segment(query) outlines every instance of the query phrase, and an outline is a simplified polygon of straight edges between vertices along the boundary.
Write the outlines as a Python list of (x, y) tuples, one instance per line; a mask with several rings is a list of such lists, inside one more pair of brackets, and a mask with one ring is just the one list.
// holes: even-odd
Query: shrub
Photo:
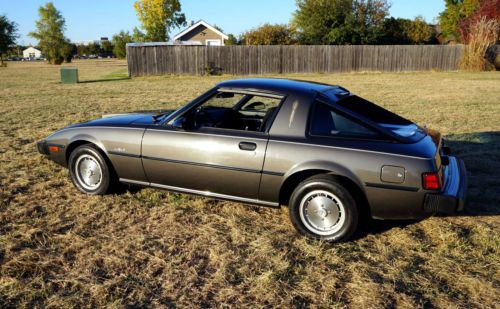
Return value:
[(292, 29), (288, 25), (284, 24), (268, 24), (268, 23), (256, 28), (252, 29), (246, 32), (242, 36), (242, 40), (245, 45), (290, 45), (294, 43), (294, 34)]
[(490, 46), (496, 43), (499, 37), (500, 23), (497, 19), (488, 19), (483, 16), (483, 17), (471, 26), (470, 26), (467, 45), (460, 63), (460, 68), (464, 70), (477, 71), (488, 69), (489, 63), (485, 57), (487, 51)]
[(466, 17), (461, 20), (458, 25), (460, 36), (463, 42), (467, 43), (469, 40), (470, 33), (472, 26), (476, 24), (480, 19), (485, 18), (488, 20), (492, 19), (500, 21), (500, 8), (498, 0), (482, 0), (479, 5), (479, 6), (473, 13)]
[(222, 73), (223, 69), (221, 67), (217, 67), (213, 62), (209, 62), (207, 65), (202, 68), (204, 75), (214, 75), (218, 76), (223, 74)]

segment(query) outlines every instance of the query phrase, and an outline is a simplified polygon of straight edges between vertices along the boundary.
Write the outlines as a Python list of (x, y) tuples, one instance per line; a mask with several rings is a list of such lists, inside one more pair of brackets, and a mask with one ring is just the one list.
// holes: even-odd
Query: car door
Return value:
[(208, 195), (220, 195), (233, 196), (251, 199), (258, 199), (260, 181), (268, 139), (268, 133), (260, 131), (256, 131), (203, 127), (192, 130), (186, 130), (166, 125), (146, 130), (143, 139), (142, 150), (143, 166), (149, 181), (154, 185), (158, 185), (169, 189)]
[(232, 134), (221, 134), (224, 132), (210, 132), (210, 130), (202, 130), (198, 132), (184, 132), (169, 128), (146, 130), (143, 140), (143, 165), (148, 179), (151, 183), (192, 190), (251, 198), (257, 198), (258, 190), (267, 142), (267, 136), (256, 134), (245, 134), (245, 132), (232, 132)]

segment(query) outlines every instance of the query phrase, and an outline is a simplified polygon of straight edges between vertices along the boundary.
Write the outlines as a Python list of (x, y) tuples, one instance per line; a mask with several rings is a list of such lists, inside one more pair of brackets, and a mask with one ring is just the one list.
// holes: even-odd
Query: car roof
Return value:
[(340, 87), (331, 85), (308, 81), (274, 78), (247, 78), (243, 79), (229, 80), (218, 84), (218, 88), (236, 88), (250, 90), (260, 90), (279, 93), (308, 92), (309, 93), (313, 91), (321, 92)]

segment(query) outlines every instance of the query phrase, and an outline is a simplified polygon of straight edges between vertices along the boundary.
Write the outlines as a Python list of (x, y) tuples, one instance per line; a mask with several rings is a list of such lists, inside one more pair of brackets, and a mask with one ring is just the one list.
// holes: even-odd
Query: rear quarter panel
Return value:
[[(427, 159), (358, 149), (354, 146), (350, 148), (312, 144), (305, 142), (278, 140), (269, 140), (264, 167), (264, 170), (274, 172), (263, 175), (261, 184), (260, 199), (274, 201), (279, 199), (279, 192), (282, 185), (287, 178), (298, 172), (309, 169), (316, 169), (325, 170), (333, 174), (343, 176), (348, 178), (358, 185), (365, 194), (369, 203), (372, 216), (376, 218), (391, 219), (415, 218), (422, 216), (424, 193), (421, 188), (421, 173), (432, 167), (431, 162)], [(381, 178), (381, 170), (384, 165), (400, 166), (405, 168), (405, 181), (401, 184), (382, 183)], [(384, 185), (391, 188), (383, 188)]]
[[(434, 160), (435, 149), (429, 137), (416, 144), (405, 144), (382, 141), (329, 138), (316, 138), (307, 135), (308, 129), (308, 120), (314, 96), (305, 94), (296, 94), (288, 97), (276, 118), (270, 131), (270, 138), (267, 148), (259, 194), (260, 200), (279, 201), (280, 190), (287, 178), (298, 172), (312, 169), (325, 171), (348, 178), (356, 184), (365, 194), (368, 201), (372, 217), (384, 219), (406, 219), (423, 217), (423, 202), (425, 194), (421, 187), (421, 172), (435, 170)], [(405, 181), (401, 184), (385, 183), (381, 181), (381, 168), (386, 165), (404, 167), (405, 171)], [(291, 191), (284, 194), (290, 195)]]

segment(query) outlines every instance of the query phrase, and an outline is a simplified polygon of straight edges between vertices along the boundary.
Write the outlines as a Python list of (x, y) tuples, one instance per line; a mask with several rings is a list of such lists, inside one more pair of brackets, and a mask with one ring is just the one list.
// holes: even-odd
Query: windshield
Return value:
[(384, 129), (391, 131), (394, 134), (400, 137), (414, 141), (419, 140), (425, 136), (425, 132), (419, 126), (412, 122), (377, 105), (355, 95), (352, 95), (339, 99), (336, 104), (362, 117), (375, 123)]

